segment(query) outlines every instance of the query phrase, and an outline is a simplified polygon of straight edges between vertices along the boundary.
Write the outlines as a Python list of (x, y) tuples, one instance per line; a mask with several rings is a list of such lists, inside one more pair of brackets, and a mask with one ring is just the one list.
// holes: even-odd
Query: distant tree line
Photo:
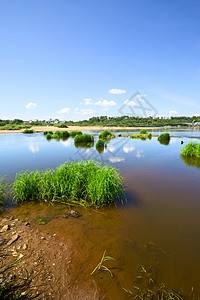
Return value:
[[(99, 117), (92, 117), (87, 120), (75, 121), (61, 121), (57, 124), (52, 124), (48, 121), (42, 120), (44, 121), (34, 121), (30, 122), (27, 126), (43, 126), (50, 125), (54, 126), (63, 127), (72, 125), (85, 126), (101, 126), (134, 127), (147, 127), (145, 126), (151, 127), (174, 126), (188, 126), (188, 124), (194, 124), (200, 121), (200, 116), (187, 117), (185, 116), (165, 118), (154, 117), (150, 117), (146, 118), (140, 117), (122, 116), (116, 117), (101, 116)], [(4, 127), (10, 126), (14, 127), (15, 126), (22, 126), (28, 123), (20, 119), (8, 120), (0, 120), (0, 125), (1, 129)]]

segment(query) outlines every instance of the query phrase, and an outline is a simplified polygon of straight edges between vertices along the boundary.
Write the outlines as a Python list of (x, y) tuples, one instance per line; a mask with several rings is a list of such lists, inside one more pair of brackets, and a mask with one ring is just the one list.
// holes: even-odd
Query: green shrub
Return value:
[(190, 142), (184, 146), (181, 152), (182, 157), (183, 156), (200, 157), (200, 144), (198, 143), (192, 142)]
[(106, 130), (104, 131), (102, 131), (99, 135), (99, 139), (102, 139), (111, 138), (112, 135), (110, 131)]
[(49, 134), (53, 135), (53, 131), (44, 131), (43, 134), (45, 135)]
[(163, 133), (159, 135), (158, 140), (160, 141), (164, 140), (168, 140), (169, 142), (170, 138), (170, 134), (168, 133)]
[(76, 130), (75, 131), (71, 131), (70, 134), (71, 137), (75, 137), (77, 135), (83, 134), (81, 133), (83, 132)]
[(55, 170), (37, 171), (27, 172), (29, 171), (22, 172), (17, 175), (13, 184), (14, 196), (17, 202), (20, 203), (32, 201), (53, 202), (53, 201), (65, 203), (69, 203), (73, 202), (87, 206), (98, 206), (114, 204), (115, 199), (123, 201), (124, 197), (124, 192), (123, 179), (118, 170), (113, 167), (103, 165), (93, 160), (85, 161), (65, 163)]
[(147, 130), (146, 129), (142, 129), (140, 132), (140, 134), (147, 134)]
[(96, 148), (104, 148), (105, 144), (105, 142), (101, 139), (99, 139), (96, 144)]
[(22, 132), (25, 134), (31, 134), (35, 132), (33, 129), (26, 129)]
[(88, 134), (78, 134), (80, 135), (76, 135), (74, 139), (74, 143), (76, 144), (77, 143), (89, 143), (94, 142), (94, 137), (92, 135)]
[(54, 127), (63, 128), (68, 128), (68, 126), (64, 123), (57, 123), (59, 124), (55, 124)]

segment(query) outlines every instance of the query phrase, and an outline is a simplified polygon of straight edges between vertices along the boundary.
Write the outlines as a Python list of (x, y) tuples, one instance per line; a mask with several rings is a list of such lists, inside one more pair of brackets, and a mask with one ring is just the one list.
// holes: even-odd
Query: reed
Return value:
[(123, 178), (117, 169), (109, 166), (103, 165), (93, 160), (83, 161), (69, 163), (67, 162), (54, 170), (38, 171), (24, 171), (17, 174), (13, 186), (14, 197), (18, 203), (22, 203), (31, 201), (54, 202), (70, 203), (71, 200), (75, 203), (83, 205), (87, 207), (93, 206), (98, 207), (105, 205), (110, 205), (114, 204), (116, 200), (123, 202), (125, 189), (123, 183)]

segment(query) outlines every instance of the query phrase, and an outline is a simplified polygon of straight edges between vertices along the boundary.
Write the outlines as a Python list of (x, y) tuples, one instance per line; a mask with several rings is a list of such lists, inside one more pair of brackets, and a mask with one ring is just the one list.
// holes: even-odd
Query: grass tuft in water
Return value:
[(140, 134), (147, 134), (147, 130), (146, 129), (142, 129), (140, 132)]
[(6, 196), (6, 192), (8, 185), (6, 181), (5, 177), (0, 177), (0, 206), (2, 206), (4, 204)]
[(110, 140), (111, 138), (115, 138), (115, 134), (114, 136), (110, 131), (106, 130), (104, 131), (102, 131), (99, 135), (99, 139), (106, 140)]
[(71, 130), (70, 135), (71, 137), (75, 137), (77, 135), (83, 134), (81, 133), (83, 132), (76, 130), (72, 131)]
[(158, 141), (162, 142), (163, 141), (170, 141), (170, 134), (168, 133), (163, 133), (159, 135), (158, 140)]
[(200, 158), (200, 143), (190, 142), (184, 146), (181, 152), (182, 157), (183, 156), (190, 157), (195, 157)]
[(94, 137), (92, 135), (88, 134), (79, 134), (75, 136), (74, 141), (75, 145), (77, 143), (90, 143), (94, 142)]
[(105, 256), (106, 252), (106, 250), (105, 250), (102, 257), (100, 262), (99, 263), (90, 274), (91, 275), (93, 275), (97, 270), (101, 271), (105, 271), (109, 272), (110, 276), (113, 277), (113, 275), (110, 269), (104, 265), (102, 264), (106, 261), (115, 260), (114, 258), (109, 256)]
[(32, 129), (26, 129), (22, 132), (25, 134), (31, 134), (36, 132)]
[(20, 172), (16, 177), (13, 185), (14, 197), (18, 203), (33, 201), (50, 202), (48, 203), (56, 202), (69, 203), (72, 201), (75, 203), (80, 204), (86, 207), (93, 206), (99, 207), (105, 205), (113, 205), (115, 200), (123, 202), (125, 189), (124, 188), (122, 176), (116, 168), (109, 166), (103, 165), (93, 160), (83, 161), (69, 163), (67, 162), (62, 165), (55, 170), (35, 171), (30, 172), (28, 171)]

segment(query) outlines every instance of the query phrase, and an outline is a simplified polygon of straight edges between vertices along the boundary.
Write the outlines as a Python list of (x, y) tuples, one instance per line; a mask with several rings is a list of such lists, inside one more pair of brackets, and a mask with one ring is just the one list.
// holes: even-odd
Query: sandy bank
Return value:
[[(33, 126), (31, 129), (35, 130), (37, 132), (41, 132), (50, 130), (55, 132), (55, 131), (59, 130), (60, 131), (68, 130), (66, 131), (81, 130), (79, 131), (95, 130), (111, 130), (109, 131), (116, 130), (138, 130), (145, 129), (149, 130), (156, 129), (166, 129), (166, 132), (168, 129), (172, 130), (172, 129), (176, 130), (181, 128), (176, 128), (158, 127), (113, 127), (107, 126), (109, 127), (91, 126), (68, 126), (68, 128), (60, 128), (52, 126), (47, 126), (39, 127)], [(20, 129), (22, 130), (0, 130), (0, 134), (7, 133), (20, 133), (24, 131), (24, 129)], [(191, 130), (191, 128), (186, 128), (183, 130)]]

